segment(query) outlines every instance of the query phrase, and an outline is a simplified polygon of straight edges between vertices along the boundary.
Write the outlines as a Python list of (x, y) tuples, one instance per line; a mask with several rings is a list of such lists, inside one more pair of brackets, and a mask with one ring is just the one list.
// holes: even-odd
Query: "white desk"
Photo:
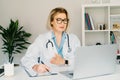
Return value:
[[(10, 77), (8, 77), (4, 76), (0, 77), (0, 80), (72, 80), (60, 74), (56, 75), (47, 76), (35, 77), (29, 77), (26, 73), (23, 68), (19, 67), (16, 67), (15, 70), (15, 75)], [(82, 79), (78, 79), (81, 80), (120, 80), (120, 65), (117, 65), (117, 69), (115, 74), (103, 76), (90, 78)]]

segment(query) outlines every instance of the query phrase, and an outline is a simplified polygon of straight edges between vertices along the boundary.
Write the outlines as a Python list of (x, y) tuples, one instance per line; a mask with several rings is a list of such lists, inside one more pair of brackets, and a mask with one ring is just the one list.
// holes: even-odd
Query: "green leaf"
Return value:
[(14, 21), (11, 19), (10, 22), (9, 26), (6, 28), (4, 28), (4, 27), (0, 25), (0, 34), (2, 38), (3, 43), (2, 48), (2, 49), (4, 53), (8, 53), (9, 59), (11, 56), (11, 55), (19, 53), (21, 53), (22, 50), (27, 49), (26, 44), (30, 44), (30, 41), (29, 43), (28, 38), (32, 35), (24, 30), (23, 29), (24, 27), (23, 26), (19, 26), (19, 21), (18, 20)]

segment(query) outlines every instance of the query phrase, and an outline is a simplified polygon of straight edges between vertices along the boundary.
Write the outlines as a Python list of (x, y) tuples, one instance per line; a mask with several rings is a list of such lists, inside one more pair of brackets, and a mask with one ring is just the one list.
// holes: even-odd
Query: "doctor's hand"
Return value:
[(54, 54), (56, 55), (50, 60), (50, 63), (57, 65), (61, 65), (65, 64), (65, 60), (58, 54)]
[(41, 73), (48, 72), (50, 69), (47, 65), (43, 64), (37, 64), (33, 66), (32, 69), (38, 73)]

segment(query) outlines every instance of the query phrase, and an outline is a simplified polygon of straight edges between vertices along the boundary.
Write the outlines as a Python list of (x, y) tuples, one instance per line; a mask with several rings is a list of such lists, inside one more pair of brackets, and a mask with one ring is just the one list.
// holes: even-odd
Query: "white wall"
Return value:
[[(46, 27), (46, 23), (47, 21), (48, 15), (51, 10), (52, 9), (56, 7), (63, 7), (67, 9), (68, 10), (71, 22), (70, 23), (70, 29), (69, 31), (76, 34), (80, 39), (81, 41), (81, 7), (82, 1), (80, 0), (0, 0), (0, 25), (7, 27), (10, 21), (10, 19), (17, 20), (15, 19), (19, 19), (20, 25), (24, 26), (24, 29), (32, 34), (32, 36), (29, 40), (31, 41), (29, 42), (33, 42), (34, 40), (38, 35), (47, 31)], [(19, 55), (15, 61), (17, 60), (18, 62), (21, 57), (25, 52), (23, 52), (23, 54)], [(3, 55), (1, 54), (2, 52), (0, 49), (0, 56), (1, 56), (0, 59), (3, 59), (1, 58)], [(0, 42), (0, 48), (2, 44), (2, 43), (1, 39)], [(1, 63), (5, 60), (0, 60), (0, 64)]]
[(114, 3), (119, 4), (120, 2), (120, 0), (110, 0), (111, 3)]
[[(67, 9), (69, 13), (71, 22), (70, 23), (70, 29), (69, 31), (76, 34), (79, 38), (81, 41), (81, 32), (82, 34), (81, 27), (81, 5), (83, 4), (87, 4), (91, 3), (91, 0), (0, 0), (0, 25), (7, 27), (9, 23), (10, 19), (17, 20), (15, 19), (19, 19), (20, 25), (24, 26), (24, 29), (32, 34), (32, 37), (28, 40), (31, 42), (35, 41), (34, 40), (38, 35), (47, 31), (46, 27), (46, 23), (50, 10), (56, 7), (63, 7)], [(18, 54), (16, 59), (15, 57), (15, 62), (19, 62), (20, 58), (24, 55), (25, 51), (23, 51), (23, 54)], [(4, 62), (2, 51), (1, 49), (0, 50), (0, 65), (3, 61)], [(2, 44), (1, 38), (0, 40), (0, 48), (1, 48)], [(115, 1), (113, 0), (112, 0), (110, 1), (113, 2)], [(120, 0), (115, 0), (116, 1), (118, 2)]]

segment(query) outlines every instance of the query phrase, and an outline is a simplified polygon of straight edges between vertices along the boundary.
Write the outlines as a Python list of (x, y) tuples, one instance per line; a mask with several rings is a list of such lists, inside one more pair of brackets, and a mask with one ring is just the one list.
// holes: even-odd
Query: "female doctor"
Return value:
[(63, 66), (68, 66), (72, 69), (73, 68), (74, 58), (74, 53), (76, 48), (80, 46), (80, 42), (78, 38), (73, 34), (68, 34), (66, 30), (68, 29), (69, 18), (68, 17), (68, 13), (65, 8), (57, 7), (51, 11), (48, 19), (48, 23), (50, 30), (48, 33), (43, 34), (39, 35), (35, 41), (30, 45), (25, 55), (21, 60), (22, 65), (29, 74), (31, 76), (36, 76), (36, 75), (50, 71), (60, 71)]

